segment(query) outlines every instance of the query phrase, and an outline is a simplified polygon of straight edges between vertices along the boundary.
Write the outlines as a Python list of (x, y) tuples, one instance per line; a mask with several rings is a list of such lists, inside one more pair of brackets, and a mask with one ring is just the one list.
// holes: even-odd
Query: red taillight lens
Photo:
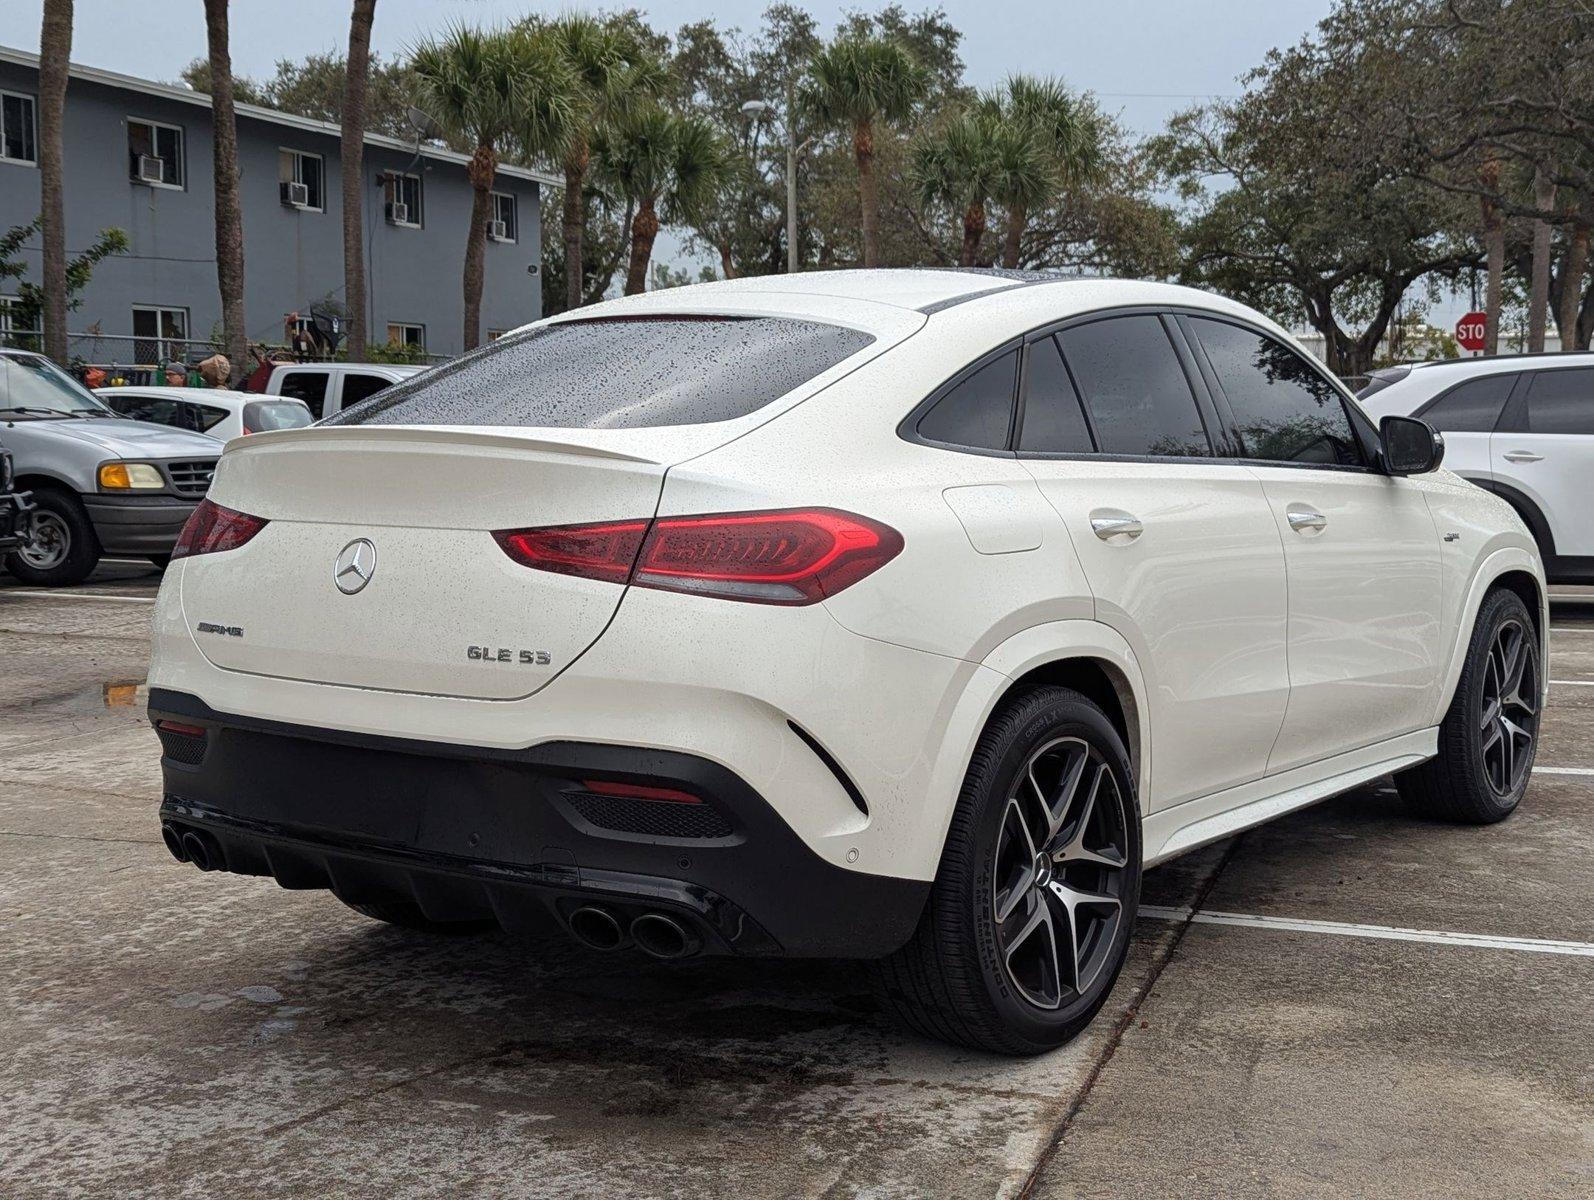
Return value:
[(596, 794), (651, 801), (697, 805), (703, 803), (699, 797), (682, 790), (664, 787), (595, 780), (584, 780), (581, 785), (586, 791)]
[(200, 502), (188, 519), (171, 554), (172, 559), (231, 550), (244, 545), (265, 527), (267, 520), (221, 506), (207, 499)]
[(494, 536), (511, 558), (529, 567), (651, 588), (777, 605), (807, 605), (835, 594), (878, 569), (902, 550), (904, 540), (894, 529), (867, 518), (837, 510), (820, 508), (656, 518), (652, 520), (496, 532)]
[(510, 558), (526, 566), (553, 572), (624, 583), (629, 577), (648, 527), (648, 520), (499, 531), (492, 534)]

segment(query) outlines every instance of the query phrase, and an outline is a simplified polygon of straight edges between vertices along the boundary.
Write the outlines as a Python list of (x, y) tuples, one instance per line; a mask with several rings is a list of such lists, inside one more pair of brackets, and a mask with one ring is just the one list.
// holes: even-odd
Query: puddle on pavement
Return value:
[(145, 681), (137, 679), (124, 680), (107, 680), (67, 695), (45, 698), (34, 702), (33, 707), (57, 707), (76, 712), (95, 712), (110, 708), (142, 709), (148, 702), (148, 689)]

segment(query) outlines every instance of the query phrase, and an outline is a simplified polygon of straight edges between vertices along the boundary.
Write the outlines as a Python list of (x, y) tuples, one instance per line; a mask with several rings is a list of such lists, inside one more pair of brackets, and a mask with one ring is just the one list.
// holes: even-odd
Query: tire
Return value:
[[(978, 743), (952, 818), (939, 869), (918, 927), (907, 945), (877, 965), (877, 980), (887, 1007), (918, 1034), (1011, 1056), (1041, 1054), (1070, 1040), (1088, 1024), (1105, 1001), (1124, 962), (1139, 897), (1141, 874), (1141, 828), (1129, 759), (1119, 735), (1101, 709), (1074, 690), (1046, 686), (1013, 699), (994, 716)], [(1086, 941), (1070, 972), (1061, 941), (1047, 938), (1072, 918), (1078, 919)], [(1023, 861), (1032, 843), (1039, 852), (1026, 869)], [(1055, 950), (1050, 974), (1046, 966), (1048, 944)], [(1112, 901), (1077, 901), (1085, 893)]]
[(340, 901), (354, 911), (372, 919), (413, 931), (454, 936), (478, 934), (496, 928), (496, 922), (488, 920), (452, 921), (434, 921), (424, 916), (417, 906), (400, 903), (358, 903), (345, 900)]
[(81, 503), (74, 494), (60, 490), (40, 488), (32, 493), (36, 510), (31, 516), (35, 545), (10, 552), (5, 559), (6, 569), (20, 581), (31, 585), (50, 587), (69, 586), (80, 582), (92, 572), (99, 561), (101, 550), (95, 531)]
[[(1489, 824), (1501, 821), (1517, 808), (1526, 789), (1536, 752), (1543, 678), (1534, 620), (1520, 597), (1507, 589), (1488, 592), (1479, 610), (1456, 692), (1439, 730), (1437, 757), (1396, 776), (1397, 789), (1410, 808), (1424, 816), (1461, 823)], [(1520, 657), (1512, 657), (1511, 645), (1519, 647)]]

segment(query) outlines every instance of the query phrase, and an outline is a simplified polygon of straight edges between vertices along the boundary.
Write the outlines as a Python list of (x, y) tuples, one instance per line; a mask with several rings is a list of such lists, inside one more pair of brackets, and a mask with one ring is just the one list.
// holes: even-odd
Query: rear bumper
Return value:
[(185, 500), (167, 496), (131, 496), (91, 494), (83, 496), (84, 506), (104, 552), (111, 555), (164, 555), (170, 553), (188, 517), (197, 506), (198, 500)]
[[(352, 903), (415, 903), (430, 920), (494, 919), (511, 931), (547, 928), (583, 904), (602, 903), (624, 916), (662, 910), (690, 924), (711, 954), (873, 957), (890, 952), (909, 938), (928, 894), (929, 883), (847, 870), (824, 861), (739, 775), (704, 758), (674, 751), (566, 741), (506, 750), (350, 733), (219, 713), (188, 693), (152, 688), (149, 715), (205, 731), (203, 737), (164, 733), (162, 820), (212, 835), (230, 872), (271, 876), (288, 888), (328, 888)], [(691, 792), (704, 804), (604, 800), (582, 787), (585, 780), (643, 783)]]

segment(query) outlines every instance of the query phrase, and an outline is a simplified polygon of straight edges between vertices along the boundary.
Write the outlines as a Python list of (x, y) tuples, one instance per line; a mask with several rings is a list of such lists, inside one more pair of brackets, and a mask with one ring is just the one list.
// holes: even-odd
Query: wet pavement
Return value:
[[(157, 837), (158, 749), (142, 714), (149, 603), (160, 577), (145, 564), (108, 564), (81, 588), (43, 596), (0, 577), (0, 1133), (0, 1195), (246, 1196), (346, 1194), (529, 1196), (1583, 1196), (1594, 1190), (1594, 685), (1594, 603), (1594, 591), (1560, 588), (1553, 621), (1552, 704), (1529, 797), (1513, 819), (1489, 830), (1429, 824), (1404, 814), (1385, 785), (1366, 788), (1150, 872), (1132, 959), (1096, 1024), (1065, 1050), (1021, 1063), (915, 1040), (881, 1017), (857, 963), (661, 963), (500, 936), (453, 938), (406, 933), (365, 920), (322, 892), (285, 892), (266, 880), (200, 873), (172, 862)], [(1481, 935), (1479, 944), (1455, 944), (1422, 931)]]

